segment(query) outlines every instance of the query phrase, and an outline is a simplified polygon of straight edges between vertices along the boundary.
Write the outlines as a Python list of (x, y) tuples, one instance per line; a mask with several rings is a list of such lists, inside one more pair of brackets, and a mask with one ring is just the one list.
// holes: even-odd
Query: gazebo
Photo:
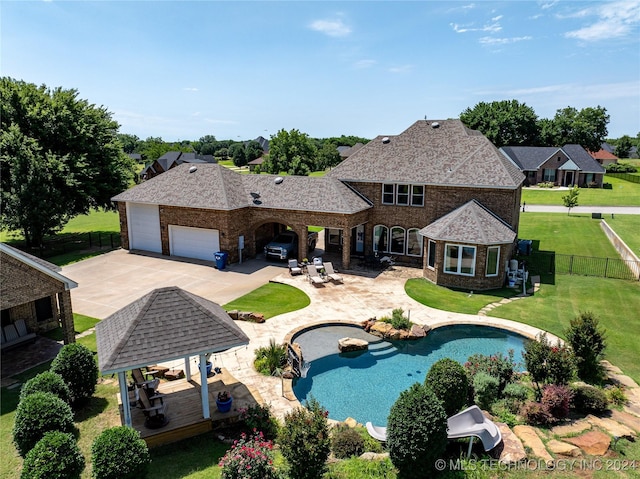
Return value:
[[(248, 344), (249, 339), (218, 304), (175, 287), (157, 288), (116, 312), (96, 325), (96, 332), (99, 367), (103, 375), (117, 373), (123, 409), (124, 425), (132, 425), (126, 372), (130, 370), (157, 363), (184, 359), (187, 381), (191, 378), (189, 357), (198, 356), (201, 364), (205, 364), (208, 355)], [(210, 418), (208, 387), (206, 367), (200, 367), (202, 413), (205, 420)]]

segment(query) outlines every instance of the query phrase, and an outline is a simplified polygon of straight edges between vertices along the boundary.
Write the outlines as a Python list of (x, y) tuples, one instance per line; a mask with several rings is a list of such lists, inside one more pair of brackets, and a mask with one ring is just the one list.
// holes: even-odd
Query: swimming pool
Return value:
[[(293, 390), (299, 401), (303, 402), (312, 395), (329, 411), (329, 418), (342, 421), (349, 416), (362, 423), (370, 421), (377, 425), (386, 425), (389, 411), (401, 392), (416, 382), (422, 383), (432, 364), (442, 358), (449, 357), (463, 364), (471, 354), (479, 353), (488, 355), (500, 352), (506, 355), (510, 349), (514, 349), (514, 360), (521, 363), (525, 338), (515, 333), (486, 326), (464, 325), (447, 326), (433, 329), (426, 338), (414, 341), (386, 341), (367, 333), (359, 326), (339, 325), (327, 325), (304, 331), (295, 336), (293, 340), (300, 344), (305, 361), (311, 364), (305, 377), (294, 379)], [(338, 354), (337, 340), (346, 336), (369, 340), (369, 351)]]

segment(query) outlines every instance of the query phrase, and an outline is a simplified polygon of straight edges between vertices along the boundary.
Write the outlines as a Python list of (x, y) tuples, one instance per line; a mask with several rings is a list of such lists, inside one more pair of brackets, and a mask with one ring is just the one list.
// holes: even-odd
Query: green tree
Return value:
[(467, 403), (469, 383), (465, 368), (458, 362), (450, 358), (443, 358), (434, 363), (428, 372), (425, 379), (425, 385), (429, 386), (439, 400), (440, 400), (447, 415), (450, 416), (460, 411)]
[(214, 155), (216, 151), (217, 147), (217, 141), (214, 135), (206, 135), (202, 137), (196, 142), (193, 142), (191, 146), (197, 153), (205, 155)]
[(558, 110), (552, 120), (548, 120), (541, 128), (542, 143), (551, 146), (561, 146), (567, 144), (578, 144), (591, 151), (598, 151), (607, 134), (607, 127), (610, 117), (606, 112), (606, 108), (598, 106), (597, 108), (589, 107), (578, 111), (576, 108), (568, 107)]
[(247, 161), (245, 149), (243, 143), (234, 143), (229, 149), (229, 154), (232, 158), (235, 166), (240, 167), (246, 165)]
[(539, 135), (538, 119), (533, 108), (514, 100), (488, 102), (480, 102), (472, 108), (468, 108), (461, 113), (460, 120), (468, 127), (481, 132), (498, 148), (506, 145), (513, 146), (529, 146), (537, 144)]
[(324, 140), (322, 147), (318, 152), (317, 159), (317, 163), (316, 170), (323, 171), (329, 168), (333, 167), (337, 165), (341, 162), (341, 158), (339, 153), (337, 149), (337, 145), (331, 141)]
[(578, 206), (578, 200), (579, 190), (577, 185), (571, 188), (566, 195), (563, 195), (562, 198), (564, 206), (568, 208), (568, 215), (570, 214), (570, 210), (574, 207)]
[(591, 312), (584, 312), (570, 321), (570, 326), (565, 333), (568, 341), (571, 346), (576, 357), (578, 377), (583, 380), (589, 382), (597, 382), (603, 377), (603, 369), (600, 362), (604, 355), (604, 351), (606, 347), (605, 334), (604, 330), (599, 327), (599, 322), (595, 315)]
[(307, 134), (302, 133), (295, 128), (288, 132), (283, 129), (270, 138), (270, 151), (262, 169), (270, 173), (276, 174), (282, 172), (286, 172), (292, 175), (306, 175), (315, 170), (316, 163), (317, 149)]
[(125, 153), (137, 153), (140, 148), (142, 144), (141, 140), (136, 135), (130, 134), (126, 134), (122, 133), (117, 135), (118, 139), (120, 142)]
[(117, 426), (102, 431), (94, 440), (91, 447), (92, 465), (92, 478), (97, 479), (138, 479), (147, 477), (148, 468), (151, 460), (147, 444), (140, 436), (139, 432), (128, 426)]
[(3, 205), (1, 215), (2, 229), (19, 230), (24, 234), (28, 246), (41, 244), (45, 235), (59, 231), (72, 217), (87, 213), (93, 208), (114, 208), (111, 197), (128, 187), (135, 177), (133, 162), (123, 151), (117, 136), (118, 125), (104, 107), (98, 107), (78, 98), (77, 90), (51, 89), (2, 76), (0, 80), (0, 198)]
[(246, 144), (245, 149), (245, 154), (247, 162), (252, 161), (262, 156), (263, 152), (262, 148), (258, 142), (253, 139)]
[(94, 358), (93, 352), (83, 345), (78, 343), (73, 343), (63, 346), (52, 362), (50, 370), (55, 373), (60, 375), (69, 388), (72, 400), (74, 404), (81, 404), (85, 402), (92, 396), (95, 391), (99, 374), (98, 367)]
[(616, 149), (615, 147), (614, 154), (619, 158), (629, 158), (629, 152), (633, 145), (631, 139), (628, 135), (623, 135), (617, 142)]

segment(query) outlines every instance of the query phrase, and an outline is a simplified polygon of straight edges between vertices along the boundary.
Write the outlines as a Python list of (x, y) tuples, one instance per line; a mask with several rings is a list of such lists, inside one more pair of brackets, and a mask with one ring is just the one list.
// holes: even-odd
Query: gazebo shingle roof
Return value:
[(508, 225), (475, 200), (472, 200), (420, 230), (419, 234), (435, 240), (487, 245), (496, 244), (506, 244), (511, 243), (515, 240), (516, 234)]
[(159, 362), (173, 360), (196, 355), (221, 351), (248, 343), (249, 339), (222, 308), (217, 304), (176, 287), (167, 287), (154, 290), (116, 312), (96, 325), (96, 331), (99, 366), (103, 374), (127, 370)]

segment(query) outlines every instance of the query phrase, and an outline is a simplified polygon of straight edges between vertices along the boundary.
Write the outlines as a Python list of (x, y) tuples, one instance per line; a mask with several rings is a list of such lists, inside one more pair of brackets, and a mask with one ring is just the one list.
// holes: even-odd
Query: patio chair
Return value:
[[(146, 391), (152, 393), (149, 395), (154, 395), (157, 388), (159, 384), (160, 380), (154, 377), (156, 373), (155, 371), (148, 371), (144, 374), (140, 368), (136, 368), (132, 370), (132, 375), (135, 385), (139, 388), (143, 388), (148, 390)], [(153, 377), (153, 379), (145, 379), (145, 374), (149, 376)]]
[(501, 433), (497, 425), (492, 421), (486, 418), (480, 409), (476, 404), (448, 418), (447, 421), (448, 438), (451, 439), (470, 437), (468, 455), (470, 458), (474, 437), (478, 437), (481, 441), (485, 451), (489, 451), (498, 445), (502, 440)]
[(380, 426), (375, 426), (370, 422), (366, 422), (366, 429), (370, 436), (382, 442), (386, 442), (387, 436), (387, 428)]
[(137, 388), (140, 406), (145, 416), (145, 426), (152, 429), (162, 427), (166, 425), (169, 422), (166, 414), (167, 406), (164, 402), (165, 395), (156, 393), (154, 396), (150, 397), (146, 388), (144, 387)]
[(316, 266), (312, 265), (308, 265), (307, 268), (307, 275), (310, 282), (315, 285), (318, 284), (322, 284), (325, 282), (318, 272)]
[(291, 275), (297, 275), (302, 274), (302, 269), (299, 265), (297, 260), (295, 259), (291, 259), (289, 260), (288, 261), (288, 265), (289, 271)]
[(343, 283), (343, 278), (335, 272), (335, 271), (331, 262), (325, 262), (324, 265), (325, 270), (327, 275), (329, 279), (336, 282)]

